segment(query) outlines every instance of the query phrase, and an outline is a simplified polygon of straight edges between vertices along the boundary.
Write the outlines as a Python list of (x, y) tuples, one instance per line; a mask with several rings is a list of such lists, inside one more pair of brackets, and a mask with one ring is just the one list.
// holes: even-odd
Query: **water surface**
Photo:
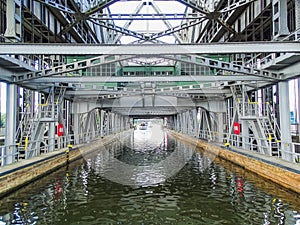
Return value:
[(101, 148), (96, 152), (85, 157), (45, 177), (30, 184), (0, 200), (0, 220), (4, 224), (45, 224), (66, 225), (81, 224), (85, 225), (94, 224), (231, 224), (257, 224), (261, 225), (274, 224), (295, 224), (294, 212), (300, 209), (299, 196), (257, 176), (218, 158), (208, 158), (201, 152), (174, 139), (163, 131), (154, 127), (153, 130), (136, 130), (130, 135), (119, 139), (111, 144)]

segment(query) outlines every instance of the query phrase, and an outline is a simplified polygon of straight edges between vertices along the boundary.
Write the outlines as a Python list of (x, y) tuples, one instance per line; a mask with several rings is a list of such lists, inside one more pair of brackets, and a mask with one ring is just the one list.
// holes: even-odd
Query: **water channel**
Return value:
[(300, 210), (300, 201), (297, 195), (282, 188), (271, 182), (261, 178), (217, 157), (208, 156), (203, 152), (182, 143), (154, 124), (152, 128), (145, 130), (136, 130), (117, 140), (105, 146), (99, 146), (99, 150), (50, 174), (43, 178), (36, 181), (5, 197), (0, 200), (0, 224), (42, 224), (67, 225), (80, 224), (84, 225), (111, 224), (137, 224), (141, 225), (154, 224), (230, 224), (234, 225), (255, 224), (261, 225), (278, 224), (295, 224), (294, 213)]

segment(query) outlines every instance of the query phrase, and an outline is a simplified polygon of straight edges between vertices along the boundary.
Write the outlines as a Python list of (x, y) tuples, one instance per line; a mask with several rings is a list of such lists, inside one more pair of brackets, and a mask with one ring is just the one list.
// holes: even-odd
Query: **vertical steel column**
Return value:
[(251, 150), (248, 148), (250, 148), (249, 143), (249, 124), (247, 120), (241, 120), (241, 127), (242, 141), (242, 145), (243, 149), (247, 150)]
[(197, 131), (196, 138), (200, 138), (201, 126), (201, 114), (202, 116), (201, 112), (201, 108), (199, 108), (201, 107), (197, 108), (197, 129), (196, 133)]
[(78, 114), (79, 108), (79, 104), (77, 103), (73, 103), (73, 108), (72, 106), (73, 112), (73, 136), (74, 144), (79, 144), (79, 112)]
[(182, 132), (182, 125), (183, 127), (182, 120), (182, 113), (179, 113), (178, 116), (178, 132)]
[[(48, 140), (48, 151), (50, 152), (54, 151), (55, 147), (55, 134), (56, 136), (55, 128), (55, 124), (56, 123), (52, 122), (49, 123)], [(52, 104), (51, 107), (51, 117), (53, 120), (54, 121), (55, 119), (55, 115), (56, 107), (58, 107), (55, 102), (55, 87), (53, 87), (53, 91), (49, 93), (52, 95), (48, 97), (52, 98), (51, 99), (50, 104)]]
[(88, 113), (92, 114), (90, 116), (89, 124), (90, 122), (88, 131), (89, 133), (89, 138), (90, 140), (94, 140), (96, 136), (96, 121), (95, 117), (96, 113), (96, 110), (93, 110)]
[(177, 113), (174, 117), (174, 123), (175, 127), (174, 125), (175, 132), (176, 131), (180, 130), (178, 128), (178, 122), (179, 124), (178, 119), (178, 115)]
[(112, 133), (116, 133), (117, 131), (117, 115), (114, 113), (112, 113)]
[(282, 154), (282, 158), (291, 161), (292, 159), (292, 155), (288, 153), (292, 151), (291, 141), (292, 142), (290, 126), (290, 114), (289, 93), (289, 86), (288, 81), (281, 81), (283, 82), (279, 82), (279, 111), (280, 119), (281, 139), (282, 144), (281, 149), (283, 150)]
[(300, 28), (300, 0), (295, 0), (295, 26), (296, 30), (299, 30)]
[(272, 1), (273, 13), (273, 38), (275, 38), (284, 35), (288, 35), (289, 33), (287, 19), (287, 0), (274, 0)]
[(16, 126), (16, 122), (17, 118), (16, 117), (18, 109), (17, 102), (17, 86), (14, 84), (7, 84), (7, 98), (6, 107), (7, 111), (6, 118), (6, 127), (5, 142), (5, 146), (6, 146), (4, 154), (5, 154), (5, 157), (3, 161), (3, 165), (9, 164), (14, 162), (15, 160), (16, 148), (15, 144)]
[(192, 123), (193, 127), (192, 134), (193, 137), (196, 137), (197, 133), (197, 108), (196, 108), (192, 110), (192, 116), (191, 120), (192, 118)]
[(223, 113), (217, 113), (217, 130), (218, 128), (217, 133), (218, 133), (217, 137), (217, 141), (221, 143), (223, 142), (224, 132), (223, 134), (224, 130), (223, 128), (224, 124)]
[(187, 134), (187, 113), (185, 112), (183, 113), (182, 114), (182, 133)]
[(119, 115), (119, 130), (120, 132), (124, 130), (123, 124), (124, 122), (123, 123), (124, 119), (124, 116), (123, 115)]
[(18, 41), (21, 41), (22, 34), (21, 33), (22, 29), (20, 28), (22, 27), (21, 25), (22, 17), (21, 19), (22, 13), (22, 4), (20, 0), (7, 0), (6, 3), (6, 30), (4, 36), (10, 39), (14, 39)]
[[(300, 30), (300, 0), (295, 0), (295, 22), (296, 30)], [(300, 79), (298, 78), (298, 107), (297, 112), (298, 110), (298, 116), (297, 120), (298, 122), (300, 118), (299, 113), (300, 115), (300, 90), (299, 92), (300, 88)], [(299, 139), (300, 141), (300, 126), (298, 126), (298, 131)], [(300, 35), (300, 33), (296, 34), (299, 35)]]
[[(297, 111), (297, 113), (298, 117), (296, 118), (298, 123), (299, 124), (300, 116), (300, 79), (299, 77), (297, 81), (298, 89), (297, 104), (298, 104)], [(298, 126), (298, 131), (297, 129), (298, 135), (298, 140), (300, 140), (300, 125), (299, 125)]]
[(106, 130), (105, 135), (107, 135), (111, 134), (111, 113), (110, 112), (106, 112)]
[(100, 137), (103, 138), (104, 136), (104, 121), (105, 111), (104, 110), (100, 110)]

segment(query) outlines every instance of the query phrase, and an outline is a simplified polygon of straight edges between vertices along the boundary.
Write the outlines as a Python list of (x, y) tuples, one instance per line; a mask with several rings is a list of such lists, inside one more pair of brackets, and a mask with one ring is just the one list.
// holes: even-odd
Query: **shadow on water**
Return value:
[(172, 138), (165, 132), (152, 134), (141, 131), (135, 131), (132, 136), (120, 139), (91, 154), (23, 187), (19, 190), (5, 197), (0, 200), (0, 221), (4, 221), (8, 224), (148, 224), (289, 224), (296, 224), (293, 215), (293, 210), (300, 210), (300, 203), (298, 195), (220, 158), (210, 159), (200, 152), (188, 147), (179, 141)]

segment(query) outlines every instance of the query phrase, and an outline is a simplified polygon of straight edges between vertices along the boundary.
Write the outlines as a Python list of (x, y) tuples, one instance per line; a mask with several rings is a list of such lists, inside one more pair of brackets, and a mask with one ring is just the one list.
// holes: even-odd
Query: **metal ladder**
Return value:
[[(231, 89), (233, 95), (233, 99), (235, 103), (239, 119), (247, 121), (252, 137), (251, 139), (256, 142), (254, 150), (255, 150), (263, 154), (274, 156), (279, 156), (280, 140), (279, 141), (280, 134), (280, 130), (270, 106), (267, 102), (266, 106), (267, 110), (265, 110), (263, 115), (258, 115), (259, 110), (258, 103), (251, 102), (247, 94), (240, 85), (236, 86), (232, 86)], [(249, 144), (254, 144), (253, 142)]]
[(35, 112), (33, 117), (29, 115), (29, 109), (25, 108), (23, 115), (18, 127), (17, 132), (16, 139), (18, 147), (19, 159), (30, 158), (38, 155), (42, 152), (47, 152), (41, 149), (41, 143), (45, 144), (45, 149), (47, 149), (47, 137), (44, 135), (49, 127), (49, 123), (53, 123), (58, 121), (58, 116), (61, 112), (61, 107), (63, 102), (63, 98), (66, 90), (66, 87), (61, 86), (57, 87), (52, 86), (50, 89), (47, 100), (44, 104), (39, 104)]

